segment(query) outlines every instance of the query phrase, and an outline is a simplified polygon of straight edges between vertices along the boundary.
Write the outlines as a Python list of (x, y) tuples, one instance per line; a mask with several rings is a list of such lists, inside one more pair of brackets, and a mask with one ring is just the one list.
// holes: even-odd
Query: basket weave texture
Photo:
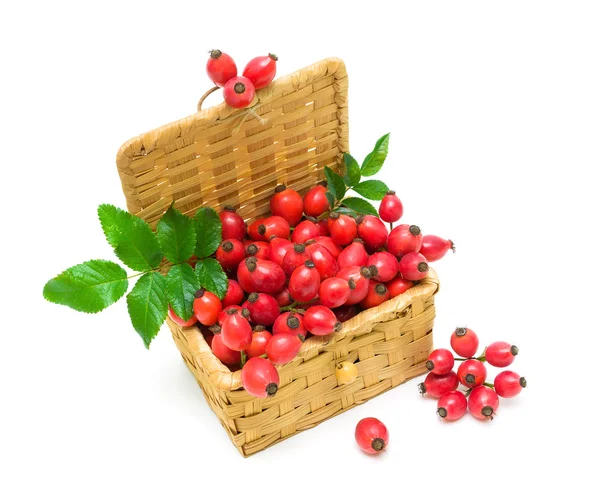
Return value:
[[(186, 214), (193, 215), (200, 206), (208, 205), (218, 210), (232, 204), (245, 219), (261, 217), (269, 212), (269, 199), (276, 185), (284, 183), (302, 193), (322, 179), (324, 165), (342, 171), (344, 152), (348, 151), (347, 93), (348, 85), (345, 66), (340, 59), (328, 59), (281, 78), (257, 92), (256, 112), (265, 122), (222, 104), (130, 140), (119, 149), (117, 164), (129, 211), (154, 224), (172, 203)], [(294, 361), (279, 367), (280, 387), (276, 395), (267, 399), (252, 398), (241, 386), (240, 371), (232, 372), (216, 358), (197, 327), (183, 328), (167, 320), (181, 355), (200, 385), (208, 402), (241, 453), (248, 456), (367, 400), (425, 371), (425, 361), (433, 346), (431, 335), (435, 313), (434, 296), (440, 285), (432, 269), (429, 276), (413, 288), (375, 308), (364, 311), (345, 323), (341, 332), (329, 336), (308, 338)], [(359, 376), (352, 384), (337, 386), (335, 366), (342, 361), (356, 362)]]

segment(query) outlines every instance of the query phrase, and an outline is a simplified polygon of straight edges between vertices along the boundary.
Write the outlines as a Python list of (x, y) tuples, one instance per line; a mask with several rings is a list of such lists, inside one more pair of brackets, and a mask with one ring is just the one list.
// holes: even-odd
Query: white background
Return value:
[[(2, 177), (2, 321), (0, 353), (0, 496), (7, 498), (176, 497), (280, 495), (284, 497), (378, 497), (493, 497), (577, 493), (589, 497), (598, 444), (598, 190), (597, 171), (600, 164), (600, 10), (597, 2), (564, 1), (356, 2), (227, 2), (204, 2), (10, 2), (0, 17)], [(521, 347), (514, 369), (528, 378), (529, 386), (517, 400), (502, 400), (496, 420), (483, 424), (468, 416), (453, 425), (437, 420), (434, 401), (418, 397), (415, 379), (359, 407), (244, 461), (210, 410), (164, 326), (148, 353), (131, 327), (122, 302), (93, 317), (42, 301), (43, 283), (64, 269), (87, 259), (113, 257), (95, 217), (98, 203), (125, 205), (114, 161), (117, 148), (130, 137), (193, 113), (198, 97), (211, 85), (203, 71), (208, 49), (219, 48), (235, 56), (240, 68), (254, 55), (277, 52), (279, 76), (331, 55), (344, 58), (349, 72), (351, 151), (361, 159), (380, 135), (391, 131), (391, 149), (382, 177), (399, 192), (405, 206), (405, 221), (455, 241), (458, 251), (436, 266), (443, 285), (437, 299), (436, 346), (446, 348), (452, 329), (466, 324), (478, 332), (483, 342), (505, 339)], [(382, 419), (392, 435), (388, 453), (374, 459), (360, 453), (353, 441), (355, 422), (368, 415)]]

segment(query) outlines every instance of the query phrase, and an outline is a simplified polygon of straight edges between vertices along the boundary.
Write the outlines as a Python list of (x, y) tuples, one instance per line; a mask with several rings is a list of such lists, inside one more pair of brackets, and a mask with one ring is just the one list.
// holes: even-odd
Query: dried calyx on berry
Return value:
[(232, 242), (230, 241), (224, 241), (221, 246), (224, 252), (230, 252), (233, 250), (234, 246)]

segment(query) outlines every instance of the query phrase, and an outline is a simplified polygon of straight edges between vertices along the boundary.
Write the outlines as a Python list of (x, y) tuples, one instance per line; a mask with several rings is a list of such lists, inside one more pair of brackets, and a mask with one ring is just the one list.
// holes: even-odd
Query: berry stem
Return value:
[(390, 229), (390, 231), (392, 231), (394, 227), (393, 228), (393, 223), (391, 222), (389, 223)]
[(493, 383), (484, 382), (483, 385), (493, 389), (495, 388)]
[(240, 352), (241, 356), (241, 361), (240, 363), (242, 368), (244, 366), (247, 360), (247, 356), (245, 350), (243, 350)]
[(473, 358), (474, 357), (466, 358), (458, 357), (454, 357), (454, 360), (457, 361), (461, 361), (472, 360)]
[(282, 307), (280, 307), (280, 311), (283, 312), (292, 311), (296, 308), (295, 307), (299, 305), (299, 302), (295, 301), (290, 304), (290, 305)]
[(469, 388), (465, 393), (465, 397), (468, 397), (472, 391), (473, 389), (474, 388)]

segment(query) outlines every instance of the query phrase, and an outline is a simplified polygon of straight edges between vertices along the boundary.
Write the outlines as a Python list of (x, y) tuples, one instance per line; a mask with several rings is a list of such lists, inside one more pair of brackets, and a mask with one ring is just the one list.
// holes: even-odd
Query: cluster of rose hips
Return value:
[(276, 72), (276, 62), (278, 58), (273, 54), (254, 58), (245, 66), (242, 76), (237, 76), (237, 67), (232, 57), (219, 50), (211, 50), (206, 67), (207, 74), (217, 87), (223, 87), (223, 96), (226, 103), (234, 108), (244, 108), (250, 105), (255, 96), (255, 91), (266, 86), (274, 79)]
[[(496, 367), (503, 368), (511, 365), (519, 351), (517, 347), (504, 341), (499, 341), (489, 344), (480, 356), (474, 357), (480, 343), (475, 331), (465, 327), (458, 327), (451, 336), (451, 348), (461, 357), (456, 359), (449, 349), (436, 349), (428, 357), (426, 367), (430, 372), (419, 386), (420, 392), (438, 398), (437, 413), (445, 421), (453, 421), (462, 417), (468, 409), (473, 416), (482, 420), (493, 419), (499, 405), (499, 397), (512, 398), (519, 394), (526, 385), (526, 380), (515, 372), (508, 370), (500, 372), (495, 378), (493, 383), (486, 383), (487, 371), (484, 362)], [(461, 361), (457, 373), (453, 369), (455, 361)], [(465, 393), (457, 389), (460, 383), (467, 389)]]
[[(214, 255), (230, 278), (223, 301), (207, 290), (198, 290), (193, 305), (194, 316), (187, 323), (170, 311), (170, 318), (182, 326), (190, 326), (199, 321), (215, 356), (232, 370), (242, 369), (242, 384), (251, 395), (264, 398), (277, 392), (279, 376), (272, 364), (285, 364), (296, 357), (304, 340), (310, 335), (325, 336), (341, 330), (342, 324), (362, 310), (374, 307), (406, 291), (429, 273), (428, 261), (439, 260), (452, 247), (452, 243), (435, 236), (423, 236), (416, 225), (399, 225), (389, 232), (385, 222), (394, 223), (404, 214), (401, 200), (391, 190), (383, 199), (379, 208), (379, 217), (371, 215), (354, 216), (330, 210), (326, 185), (318, 184), (302, 196), (297, 192), (282, 185), (277, 187), (270, 201), (271, 216), (253, 221), (248, 225), (233, 208), (226, 208), (219, 214), (222, 228), (222, 242)], [(346, 361), (335, 370), (340, 384), (352, 382), (356, 377), (356, 366)]]

